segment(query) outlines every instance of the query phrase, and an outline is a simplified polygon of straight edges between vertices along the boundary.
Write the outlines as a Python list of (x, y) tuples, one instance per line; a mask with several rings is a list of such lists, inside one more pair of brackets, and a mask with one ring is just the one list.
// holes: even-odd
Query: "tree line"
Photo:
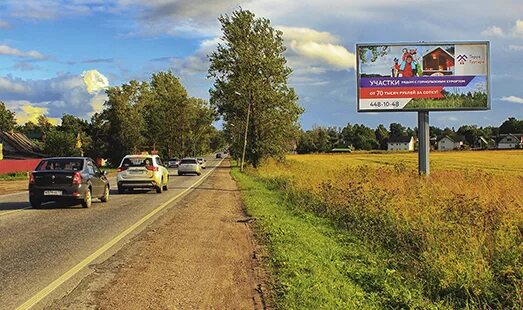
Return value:
[(145, 151), (157, 153), (164, 158), (190, 156), (194, 156), (217, 150), (225, 146), (225, 140), (222, 133), (212, 125), (219, 118), (216, 109), (204, 100), (188, 96), (186, 89), (172, 72), (159, 72), (153, 74), (150, 81), (131, 81), (120, 86), (109, 87), (106, 91), (108, 98), (102, 111), (93, 115), (88, 121), (69, 114), (63, 114), (60, 125), (54, 126), (45, 115), (39, 116), (36, 123), (28, 122), (22, 125), (16, 125), (16, 114), (8, 109), (0, 101), (0, 130), (5, 131), (14, 130), (25, 134), (36, 141), (44, 154), (51, 156), (79, 156), (83, 154), (95, 158), (106, 158), (113, 165), (117, 165), (125, 155)]
[[(349, 124), (344, 127), (331, 127), (317, 126), (309, 130), (302, 130), (299, 134), (296, 145), (296, 151), (301, 154), (308, 153), (317, 153), (328, 152), (335, 148), (347, 148), (359, 150), (386, 150), (388, 141), (392, 137), (397, 137), (410, 136), (417, 137), (417, 128), (406, 127), (398, 123), (391, 123), (388, 128), (381, 124), (374, 129), (361, 124)], [(464, 125), (457, 129), (447, 127), (443, 129), (434, 126), (430, 126), (430, 137), (434, 137), (438, 140), (446, 136), (453, 138), (463, 138), (465, 143), (471, 146), (476, 145), (479, 137), (483, 137), (488, 140), (493, 139), (502, 134), (523, 134), (523, 120), (519, 120), (513, 117), (506, 119), (499, 127), (492, 126), (480, 127), (476, 125)]]

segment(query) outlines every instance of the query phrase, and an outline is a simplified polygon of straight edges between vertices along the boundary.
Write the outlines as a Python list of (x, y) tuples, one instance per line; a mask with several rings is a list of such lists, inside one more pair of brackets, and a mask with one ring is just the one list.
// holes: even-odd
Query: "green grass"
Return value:
[(446, 307), (429, 303), (422, 295), (421, 285), (414, 280), (406, 280), (396, 269), (388, 264), (390, 255), (383, 250), (364, 243), (346, 230), (335, 225), (333, 221), (320, 217), (291, 204), (282, 192), (269, 188), (267, 184), (250, 175), (240, 173), (236, 168), (231, 171), (242, 191), (242, 197), (249, 215), (256, 218), (256, 236), (268, 250), (269, 258), (266, 263), (270, 278), (270, 284), (275, 306), (280, 309), (369, 309), (402, 308), (436, 309)]
[(0, 181), (6, 181), (23, 180), (27, 180), (27, 173), (25, 172), (16, 172), (18, 173), (0, 174)]

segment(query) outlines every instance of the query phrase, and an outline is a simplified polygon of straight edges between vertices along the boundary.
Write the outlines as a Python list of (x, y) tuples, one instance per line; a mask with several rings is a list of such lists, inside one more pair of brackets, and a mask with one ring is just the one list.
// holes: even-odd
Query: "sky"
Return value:
[(0, 0), (0, 100), (15, 112), (19, 123), (34, 120), (40, 114), (45, 114), (55, 122), (66, 112), (86, 119), (103, 108), (106, 87), (120, 85), (132, 79), (148, 80), (153, 72), (170, 69), (179, 77), (191, 96), (208, 99), (212, 80), (207, 78), (208, 55), (220, 40), (219, 16), (240, 8), (251, 10), (258, 16), (270, 19), (271, 25), (283, 32), (288, 64), (293, 70), (289, 83), (297, 92), (300, 104), (306, 109), (300, 121), (304, 129), (320, 126), (344, 126), (348, 123), (362, 123), (371, 127), (397, 121), (414, 128), (417, 117), (415, 112), (358, 113), (356, 105), (355, 43), (487, 40), (491, 42), (491, 110), (471, 112), (430, 112), (430, 125), (457, 128), (464, 124), (491, 125), (498, 126), (509, 117), (523, 118), (523, 0), (463, 0), (459, 1), (371, 0), (332, 1), (308, 0), (252, 0), (248, 1), (226, 0), (201, 1), (183, 0)]

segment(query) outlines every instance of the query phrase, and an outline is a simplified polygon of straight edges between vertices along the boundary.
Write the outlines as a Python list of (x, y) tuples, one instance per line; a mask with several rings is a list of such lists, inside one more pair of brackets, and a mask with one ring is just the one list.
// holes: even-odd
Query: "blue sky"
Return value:
[[(362, 123), (374, 127), (381, 123), (400, 122), (413, 127), (416, 123), (416, 113), (356, 113), (355, 61), (354, 50), (356, 43), (365, 42), (491, 40), (491, 86), (492, 110), (479, 112), (431, 112), (431, 124), (441, 127), (458, 127), (463, 124), (498, 125), (509, 116), (523, 119), (523, 0), (482, 1), (464, 0), (459, 2), (442, 0), (427, 2), (408, 0), (368, 0), (334, 1), (305, 0), (301, 1), (267, 0), (236, 1), (232, 0), (197, 1), (185, 0), (1, 0), (0, 5), (0, 99), (16, 112), (19, 122), (30, 120), (42, 112), (52, 118), (60, 118), (64, 112), (87, 118), (100, 109), (105, 98), (103, 90), (107, 85), (118, 85), (133, 79), (146, 80), (155, 71), (171, 69), (179, 76), (191, 95), (207, 99), (212, 82), (206, 78), (208, 63), (206, 56), (216, 46), (220, 33), (217, 17), (240, 7), (251, 10), (257, 15), (269, 18), (273, 26), (283, 31), (289, 64), (294, 71), (289, 83), (295, 88), (306, 111), (301, 118), (302, 127), (308, 129), (315, 125), (344, 126), (348, 123)], [(94, 84), (88, 89), (84, 81)]]

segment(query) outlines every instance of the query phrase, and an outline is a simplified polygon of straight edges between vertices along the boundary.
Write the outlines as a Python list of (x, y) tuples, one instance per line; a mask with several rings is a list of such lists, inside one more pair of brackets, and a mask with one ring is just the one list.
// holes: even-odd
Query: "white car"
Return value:
[(204, 158), (199, 157), (198, 159), (197, 157), (197, 161), (202, 169), (206, 169), (206, 162)]
[(196, 158), (183, 158), (180, 162), (179, 166), (178, 167), (178, 175), (191, 174), (201, 175), (201, 167)]
[(168, 188), (169, 174), (158, 155), (128, 155), (123, 158), (121, 163), (117, 170), (117, 184), (119, 193), (123, 193), (127, 190), (132, 190), (135, 188), (144, 188), (155, 189), (157, 193), (161, 193)]

